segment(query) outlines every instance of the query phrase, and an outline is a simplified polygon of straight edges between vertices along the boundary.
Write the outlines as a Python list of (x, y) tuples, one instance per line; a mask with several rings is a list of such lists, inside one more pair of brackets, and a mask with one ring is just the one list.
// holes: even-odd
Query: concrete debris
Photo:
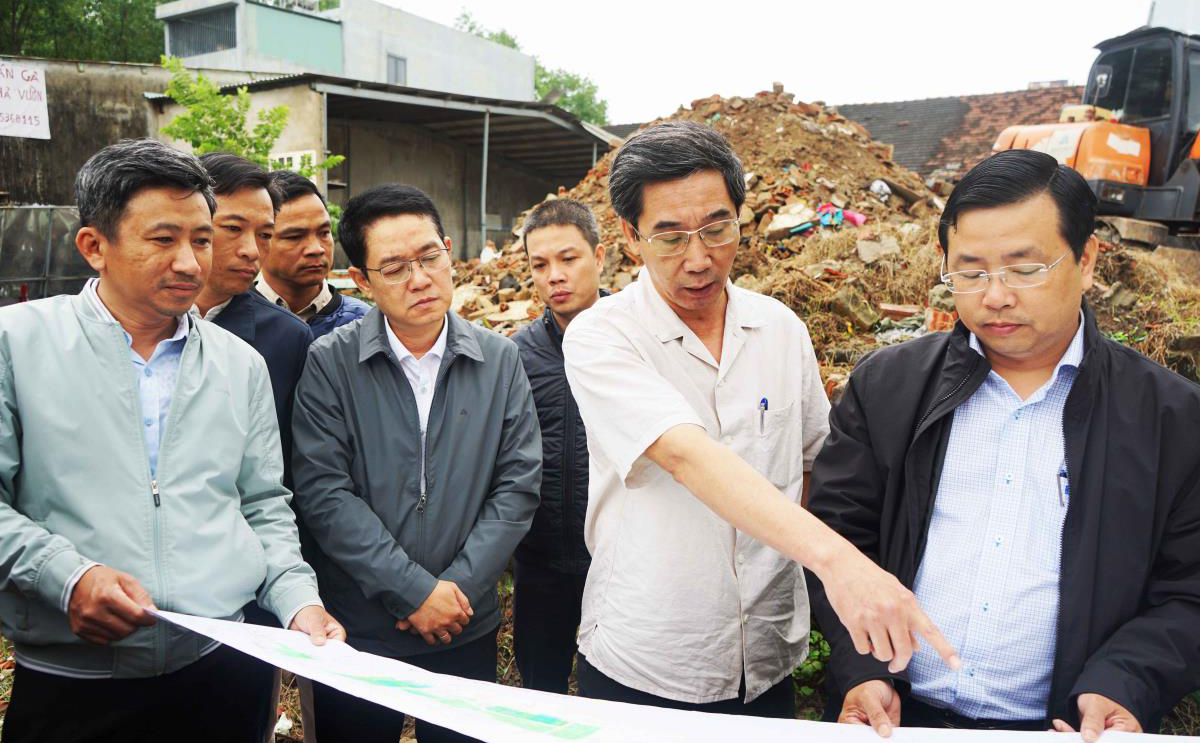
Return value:
[(943, 284), (939, 283), (932, 287), (928, 293), (928, 306), (946, 312), (954, 312), (956, 309), (953, 293)]
[(872, 264), (884, 257), (901, 255), (901, 249), (899, 243), (895, 237), (890, 235), (886, 235), (878, 240), (871, 240), (861, 239), (857, 241), (856, 250), (859, 259), (865, 264)]
[[(751, 96), (701, 98), (665, 117), (709, 125), (728, 139), (745, 167), (745, 202), (737, 215), (742, 237), (730, 277), (737, 285), (777, 298), (807, 323), (824, 374), (836, 394), (853, 363), (878, 345), (923, 332), (945, 332), (956, 323), (954, 296), (940, 282), (941, 256), (937, 244), (937, 219), (953, 186), (935, 178), (928, 182), (894, 162), (892, 146), (872, 141), (866, 129), (819, 102), (800, 102), (778, 85)], [(1159, 361), (1171, 363), (1170, 352), (1187, 359), (1200, 352), (1168, 350), (1173, 338), (1195, 335), (1195, 328), (1174, 318), (1200, 316), (1196, 283), (1173, 289), (1171, 264), (1142, 253), (1139, 258), (1111, 245), (1101, 251), (1096, 277), (1115, 290), (1104, 299), (1097, 288), (1087, 294), (1106, 333), (1126, 332), (1135, 347)], [(508, 335), (544, 310), (533, 292), (526, 256), (519, 240), (522, 215), (512, 237), (488, 263), (473, 260), (456, 264), (456, 309), (464, 316)], [(593, 208), (607, 253), (601, 284), (615, 292), (626, 288), (642, 267), (638, 255), (626, 242), (608, 199), (607, 185), (614, 152), (606, 153), (581, 181), (546, 198), (573, 198)], [(1195, 375), (1195, 363), (1188, 361), (1177, 370)], [(1178, 297), (1179, 306), (1155, 300), (1159, 297)]]
[(879, 316), (858, 290), (850, 286), (843, 286), (833, 297), (830, 303), (830, 309), (853, 324), (859, 331), (868, 331), (880, 320)]

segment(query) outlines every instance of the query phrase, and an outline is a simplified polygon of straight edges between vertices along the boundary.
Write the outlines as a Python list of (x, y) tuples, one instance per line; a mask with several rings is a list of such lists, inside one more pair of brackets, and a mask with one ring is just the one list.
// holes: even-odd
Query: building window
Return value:
[(188, 57), (236, 48), (236, 8), (228, 7), (172, 19), (168, 24), (171, 56)]
[(390, 84), (403, 85), (407, 85), (407, 62), (406, 58), (392, 55), (387, 55), (387, 82)]

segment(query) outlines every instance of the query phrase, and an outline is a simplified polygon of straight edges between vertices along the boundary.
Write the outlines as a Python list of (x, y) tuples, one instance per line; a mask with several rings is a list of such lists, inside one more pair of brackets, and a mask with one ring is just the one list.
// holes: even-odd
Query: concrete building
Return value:
[[(442, 92), (519, 101), (534, 101), (534, 57), (372, 0), (340, 0), (336, 3), (296, 0), (176, 0), (156, 7), (156, 16), (164, 21), (167, 53), (184, 59), (186, 66), (277, 73), (315, 73)], [(314, 10), (326, 4), (337, 5), (327, 10)]]
[[(423, 188), (440, 208), (446, 230), (455, 243), (456, 257), (477, 256), (488, 238), (500, 245), (509, 235), (519, 214), (561, 186), (570, 187), (583, 178), (599, 156), (621, 140), (553, 105), (458, 95), (308, 73), (253, 81), (246, 86), (251, 96), (251, 113), (280, 104), (289, 106), (289, 122), (278, 142), (274, 157), (310, 155), (316, 161), (328, 154), (346, 155), (346, 163), (316, 177), (332, 203), (342, 205), (352, 196), (380, 183), (401, 182)], [(186, 150), (188, 145), (162, 136), (159, 131), (181, 108), (164, 95), (148, 95), (153, 108), (150, 134)]]

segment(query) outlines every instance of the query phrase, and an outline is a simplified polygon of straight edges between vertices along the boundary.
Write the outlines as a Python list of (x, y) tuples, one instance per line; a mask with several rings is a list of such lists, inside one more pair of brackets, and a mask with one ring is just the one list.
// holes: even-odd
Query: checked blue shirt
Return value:
[[(1045, 718), (1055, 656), (1063, 527), (1069, 496), (1064, 453), (1063, 410), (1083, 356), (1083, 320), (1078, 331), (1047, 383), (1023, 401), (994, 370), (975, 393), (954, 412), (952, 428), (923, 557), (913, 589), (921, 605), (963, 659), (962, 671), (952, 672), (926, 644), (914, 655), (908, 671), (914, 698), (974, 719), (1037, 720)], [(981, 345), (972, 333), (970, 346), (982, 355)]]

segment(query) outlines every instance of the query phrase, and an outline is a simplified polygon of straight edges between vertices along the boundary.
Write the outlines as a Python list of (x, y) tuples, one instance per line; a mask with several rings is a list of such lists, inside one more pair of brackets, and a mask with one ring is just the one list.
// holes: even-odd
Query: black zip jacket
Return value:
[[(539, 320), (524, 327), (513, 336), (532, 389), (542, 435), (543, 456), (541, 500), (530, 530), (514, 554), (518, 560), (564, 574), (585, 575), (590, 565), (590, 556), (584, 543), (584, 523), (588, 499), (588, 473), (589, 461), (585, 429), (565, 375), (561, 332), (548, 307)], [(601, 289), (602, 297), (610, 293)]]
[[(1100, 334), (1091, 311), (1085, 306), (1085, 354), (1063, 412), (1064, 440), (1071, 494), (1063, 534), (1057, 645), (1046, 719), (1061, 718), (1078, 726), (1077, 696), (1094, 692), (1125, 706), (1149, 733), (1180, 698), (1200, 685), (1200, 387)], [(810, 510), (911, 589), (920, 563), (955, 410), (982, 384), (991, 366), (969, 346), (969, 333), (961, 323), (950, 333), (930, 335), (872, 353), (854, 370), (845, 393), (831, 414), (831, 433), (813, 468)], [(859, 655), (816, 578), (808, 574), (813, 610), (833, 652), (828, 670), (838, 706), (845, 691), (868, 679), (891, 679), (904, 689), (904, 678), (869, 656)]]

